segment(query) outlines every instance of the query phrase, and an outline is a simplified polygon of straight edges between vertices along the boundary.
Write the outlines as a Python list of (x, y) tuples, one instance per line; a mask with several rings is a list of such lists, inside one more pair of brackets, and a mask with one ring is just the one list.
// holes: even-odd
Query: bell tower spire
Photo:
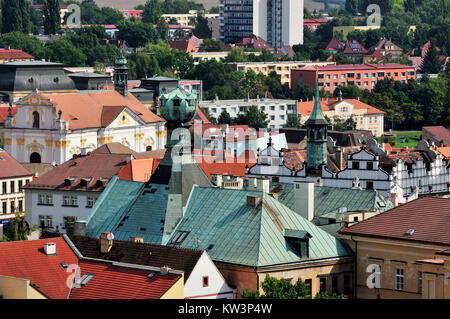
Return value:
[(126, 58), (124, 56), (122, 51), (121, 50), (118, 57), (115, 61), (114, 72), (114, 89), (124, 96), (127, 96), (128, 92), (128, 67), (126, 66), (127, 62)]
[(309, 118), (306, 122), (307, 132), (307, 173), (320, 173), (321, 166), (327, 163), (327, 151), (328, 123), (321, 109), (318, 85), (316, 85), (314, 108)]

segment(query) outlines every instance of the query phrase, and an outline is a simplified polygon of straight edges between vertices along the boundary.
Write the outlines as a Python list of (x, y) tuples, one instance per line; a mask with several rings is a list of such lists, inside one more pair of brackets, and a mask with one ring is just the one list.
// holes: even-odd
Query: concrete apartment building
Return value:
[(273, 71), (274, 71), (280, 76), (281, 84), (288, 84), (291, 88), (291, 74), (293, 69), (308, 67), (315, 67), (334, 66), (336, 62), (324, 62), (302, 61), (276, 61), (272, 62), (244, 62), (230, 63), (229, 65), (236, 70), (244, 72), (251, 70), (257, 73), (262, 73), (267, 76)]
[(272, 46), (278, 48), (287, 45), (303, 44), (303, 0), (220, 0), (219, 7), (219, 30), (220, 34), (219, 39), (225, 42), (236, 42), (242, 38), (254, 34), (263, 38)]
[(355, 288), (356, 298), (375, 299), (421, 299), (448, 298), (450, 294), (447, 282), (449, 278), (449, 262), (450, 234), (449, 230), (450, 210), (450, 199), (426, 196), (397, 207), (354, 225), (343, 229), (339, 233), (339, 237), (347, 242), (356, 255), (355, 278)]
[(296, 114), (297, 110), (297, 100), (272, 99), (264, 98), (231, 100), (220, 100), (217, 96), (216, 99), (207, 101), (199, 101), (199, 107), (208, 111), (213, 117), (218, 118), (221, 112), (227, 111), (233, 119), (240, 113), (245, 111), (249, 106), (256, 105), (261, 110), (265, 112), (268, 116), (269, 123), (268, 128), (275, 129), (283, 127), (287, 120), (289, 114)]
[(390, 64), (363, 64), (341, 65), (331, 65), (316, 67), (305, 67), (292, 69), (290, 78), (291, 82), (291, 89), (294, 89), (299, 81), (309, 85), (315, 89), (317, 82), (320, 89), (327, 91), (332, 92), (339, 86), (355, 85), (361, 89), (373, 90), (378, 81), (386, 78), (390, 78), (398, 82), (407, 83), (410, 79), (416, 80), (416, 71), (415, 67), (392, 63)]

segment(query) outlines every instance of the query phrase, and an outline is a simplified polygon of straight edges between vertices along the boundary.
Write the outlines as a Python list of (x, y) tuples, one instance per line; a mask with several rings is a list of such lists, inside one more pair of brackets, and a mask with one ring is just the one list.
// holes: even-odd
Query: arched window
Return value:
[(146, 151), (152, 151), (152, 146), (147, 146), (146, 149)]
[(39, 128), (40, 126), (40, 116), (38, 112), (36, 111), (34, 111), (33, 114), (33, 128)]
[(33, 152), (32, 154), (31, 152), (30, 159), (30, 163), (41, 163), (41, 157), (39, 153), (35, 152)]

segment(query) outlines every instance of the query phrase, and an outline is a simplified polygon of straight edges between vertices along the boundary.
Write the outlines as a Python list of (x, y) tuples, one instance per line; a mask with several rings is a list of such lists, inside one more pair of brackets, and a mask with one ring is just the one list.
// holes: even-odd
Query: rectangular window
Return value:
[(172, 241), (172, 243), (177, 244), (179, 244), (183, 242), (188, 235), (190, 233), (186, 231), (181, 231), (177, 233)]
[(23, 181), (21, 180), (18, 181), (19, 192), (22, 192)]
[(44, 202), (48, 205), (53, 205), (53, 196), (51, 195), (46, 195), (46, 202)]
[(312, 294), (312, 279), (306, 279), (305, 282), (306, 292), (306, 296), (310, 296), (311, 298)]
[(377, 76), (378, 74), (378, 77), (383, 77), (384, 76), (384, 72), (378, 72)]
[(96, 199), (95, 197), (89, 197), (88, 195), (87, 200), (86, 208), (87, 207), (93, 207), (94, 203), (95, 203)]
[(366, 189), (369, 190), (373, 190), (373, 182), (371, 181), (367, 181), (366, 184)]
[(63, 205), (66, 206), (70, 206), (70, 196), (66, 195), (64, 195), (63, 198)]
[(348, 73), (347, 76), (349, 78), (354, 78), (354, 73)]
[(275, 110), (275, 106), (273, 105), (271, 105), (270, 108), (271, 111), (274, 111)]
[(373, 170), (373, 162), (367, 162), (367, 169), (369, 170)]
[(71, 196), (70, 200), (71, 198), (71, 201), (70, 202), (72, 206), (76, 206), (78, 205), (77, 200), (77, 196)]
[(318, 78), (321, 79), (325, 78), (324, 77), (324, 74), (318, 74)]
[(340, 277), (336, 276), (332, 276), (332, 285), (331, 290), (332, 288), (331, 293), (334, 294), (338, 294), (338, 278)]
[(352, 168), (355, 169), (359, 169), (360, 165), (359, 167), (359, 162), (357, 161), (353, 161), (352, 164)]
[(275, 120), (275, 116), (273, 115), (271, 115), (270, 118), (270, 120)]
[(10, 181), (10, 193), (15, 193), (15, 183), (14, 181)]
[(327, 278), (325, 277), (320, 277), (319, 280), (319, 292), (327, 292)]
[(53, 227), (53, 223), (52, 216), (50, 215), (39, 215), (39, 219), (40, 227), (45, 228), (51, 228)]
[(209, 278), (208, 276), (204, 276), (203, 275), (202, 280), (203, 287), (208, 287), (209, 285)]
[(10, 202), (10, 213), (14, 213), (16, 211), (15, 206), (15, 202), (16, 201), (12, 200)]
[(38, 205), (42, 205), (45, 204), (45, 195), (43, 195), (39, 194), (38, 197)]
[(284, 105), (280, 105), (279, 108), (281, 111), (284, 111), (285, 108)]
[(23, 212), (23, 200), (19, 200), (18, 203), (18, 210), (19, 212)]
[(3, 214), (6, 214), (7, 212), (7, 203), (8, 202), (4, 201), (2, 203), (2, 210)]
[(3, 187), (2, 185), (3, 194), (6, 194), (7, 192), (7, 182), (4, 182), (2, 183)]
[(403, 291), (404, 287), (404, 269), (402, 268), (395, 268), (395, 290)]

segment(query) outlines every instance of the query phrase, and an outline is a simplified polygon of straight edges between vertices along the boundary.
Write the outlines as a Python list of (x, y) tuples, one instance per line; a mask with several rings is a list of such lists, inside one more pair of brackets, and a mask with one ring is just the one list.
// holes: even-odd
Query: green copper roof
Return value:
[[(329, 213), (336, 212), (341, 208), (345, 208), (349, 211), (367, 211), (380, 213), (385, 211), (394, 207), (393, 203), (374, 190), (361, 190), (319, 186), (314, 186), (314, 200), (315, 216), (322, 216)], [(281, 187), (278, 193), (278, 200), (283, 204), (292, 209), (295, 203), (295, 199), (294, 184), (290, 183), (278, 183), (273, 185), (273, 189), (277, 187)]]
[(110, 182), (92, 209), (87, 217), (87, 235), (93, 237), (99, 237), (102, 232), (112, 232), (117, 240), (129, 240), (131, 236), (137, 236), (144, 237), (144, 242), (149, 243), (161, 244), (162, 240), (166, 206), (168, 194), (167, 185), (151, 185), (147, 187), (145, 183), (120, 180), (115, 176)]
[(306, 125), (311, 124), (316, 124), (327, 125), (328, 123), (321, 109), (319, 92), (318, 85), (316, 85), (314, 107), (312, 112), (309, 118), (305, 123)]
[[(258, 191), (236, 190), (216, 188), (206, 188), (195, 186), (192, 192), (182, 220), (176, 230), (168, 245), (189, 248), (205, 249), (214, 261), (256, 267), (260, 267), (292, 263), (307, 262), (318, 259), (334, 259), (352, 255), (351, 250), (334, 237), (330, 235), (294, 212), (276, 200), (271, 196)], [(309, 240), (309, 258), (300, 256), (288, 242), (285, 237), (286, 231), (288, 235), (304, 238), (311, 236)], [(247, 195), (259, 196), (263, 201), (255, 207), (247, 205)], [(179, 244), (172, 243), (182, 231), (189, 232), (183, 241)]]
[(173, 90), (168, 93), (160, 95), (160, 102), (159, 109), (161, 114), (168, 122), (172, 122), (180, 124), (190, 121), (195, 115), (197, 110), (197, 95), (193, 93), (189, 93), (179, 87)]

